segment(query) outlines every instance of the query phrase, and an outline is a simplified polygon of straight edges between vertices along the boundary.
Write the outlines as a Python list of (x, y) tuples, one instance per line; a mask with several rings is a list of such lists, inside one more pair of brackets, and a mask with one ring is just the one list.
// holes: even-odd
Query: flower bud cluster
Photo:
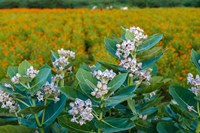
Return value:
[(109, 81), (113, 79), (116, 75), (117, 74), (112, 71), (114, 70), (108, 70), (106, 69), (103, 73), (101, 70), (95, 71), (93, 72), (93, 76), (94, 76), (99, 80), (97, 84), (97, 87), (93, 89), (95, 90), (92, 92), (91, 91), (91, 95), (97, 97), (95, 98), (100, 98), (106, 94), (108, 93), (108, 89), (107, 85)]
[(82, 100), (78, 98), (77, 99), (76, 97), (75, 102), (71, 102), (70, 105), (71, 108), (72, 106), (72, 109), (68, 111), (69, 114), (73, 116), (73, 119), (72, 117), (71, 122), (76, 122), (76, 123), (81, 125), (86, 124), (86, 121), (90, 121), (95, 117), (92, 114), (92, 103), (90, 99), (89, 99), (85, 101)]
[[(55, 68), (62, 71), (66, 68), (65, 67), (69, 65), (70, 64), (69, 59), (75, 59), (75, 53), (69, 50), (64, 50), (63, 48), (59, 50), (58, 49), (59, 58), (54, 61), (53, 64), (54, 68)], [(69, 68), (68, 71), (71, 71), (71, 68)]]
[(141, 44), (140, 43), (146, 39), (147, 39), (148, 36), (144, 34), (144, 30), (140, 29), (142, 28), (136, 27), (129, 27), (131, 28), (126, 30), (128, 30), (134, 34), (134, 39), (137, 46)]
[(38, 101), (43, 101), (44, 99), (45, 98), (49, 98), (47, 97), (52, 96), (55, 98), (53, 99), (55, 103), (59, 101), (60, 100), (59, 96), (60, 94), (60, 90), (59, 90), (57, 85), (54, 84), (56, 83), (52, 81), (51, 83), (47, 82), (46, 83), (43, 87), (43, 88), (36, 92), (38, 93), (36, 93)]
[(116, 44), (117, 48), (117, 50), (115, 54), (116, 54), (116, 57), (117, 55), (120, 59), (120, 57), (127, 58), (128, 58), (128, 57), (135, 49), (135, 42), (133, 41), (127, 40), (129, 41), (123, 41), (122, 44)]
[(190, 88), (190, 92), (191, 91), (196, 95), (198, 95), (200, 92), (200, 88), (199, 90), (200, 84), (200, 76), (198, 75), (196, 75), (195, 79), (191, 73), (189, 73), (187, 77), (187, 83), (188, 83), (194, 86)]
[(9, 109), (9, 112), (16, 112), (19, 108), (19, 106), (17, 102), (7, 93), (0, 89), (0, 100), (1, 108)]
[(27, 73), (26, 73), (28, 77), (30, 77), (32, 79), (36, 77), (39, 72), (39, 70), (36, 70), (32, 67), (34, 66), (29, 66), (31, 67), (27, 69)]
[(14, 84), (18, 84), (20, 82), (19, 78), (22, 76), (18, 73), (13, 77), (12, 76), (11, 80)]
[(150, 78), (151, 78), (151, 74), (149, 73), (153, 70), (148, 69), (150, 70), (140, 70), (142, 67), (142, 63), (137, 63), (137, 59), (135, 58), (130, 58), (129, 56), (129, 58), (122, 60), (121, 60), (119, 65), (126, 69), (131, 71), (129, 75), (130, 77), (137, 76), (139, 80), (141, 80), (149, 82)]
[(14, 87), (10, 84), (5, 83), (4, 86), (13, 90), (14, 92)]

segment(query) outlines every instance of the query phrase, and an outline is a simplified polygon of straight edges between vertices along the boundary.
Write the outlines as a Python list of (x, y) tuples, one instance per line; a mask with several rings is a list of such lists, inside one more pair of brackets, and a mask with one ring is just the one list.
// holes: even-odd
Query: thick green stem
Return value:
[(28, 104), (21, 100), (17, 98), (14, 99), (20, 102), (25, 105), (25, 106), (30, 107)]
[[(45, 108), (43, 111), (42, 117), (42, 121), (41, 123), (43, 126), (45, 116), (46, 110)], [(47, 104), (47, 99), (45, 99), (44, 106), (48, 105)]]
[[(100, 111), (101, 110), (98, 120), (101, 121), (102, 121), (103, 117), (103, 110), (102, 112), (103, 106), (104, 106), (102, 102), (103, 102), (104, 98), (103, 96), (101, 99)], [(98, 129), (98, 133), (101, 133), (101, 131), (99, 127)]]
[(60, 87), (64, 87), (64, 80), (65, 72), (63, 71), (62, 70), (61, 74), (63, 78), (60, 82)]
[(198, 101), (197, 104), (197, 110), (199, 118), (198, 117), (199, 121), (195, 132), (198, 133), (200, 133), (200, 106)]

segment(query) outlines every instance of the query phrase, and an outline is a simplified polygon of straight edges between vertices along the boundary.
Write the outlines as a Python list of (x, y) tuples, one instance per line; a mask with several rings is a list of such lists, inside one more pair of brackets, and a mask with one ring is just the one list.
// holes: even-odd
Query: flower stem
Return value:
[[(45, 114), (46, 109), (44, 109), (43, 112), (42, 117), (42, 121), (41, 123), (43, 126)], [(44, 105), (45, 107), (47, 103), (47, 99), (45, 99)]]
[[(200, 133), (200, 121), (199, 119), (197, 127), (195, 132), (198, 133)], [(197, 102), (197, 110), (199, 117), (200, 120), (200, 109), (199, 102)]]
[(16, 98), (14, 99), (20, 102), (25, 105), (25, 106), (30, 107), (29, 105), (20, 99)]
[(65, 72), (63, 71), (62, 70), (61, 74), (63, 78), (60, 82), (60, 87), (64, 87), (64, 80)]

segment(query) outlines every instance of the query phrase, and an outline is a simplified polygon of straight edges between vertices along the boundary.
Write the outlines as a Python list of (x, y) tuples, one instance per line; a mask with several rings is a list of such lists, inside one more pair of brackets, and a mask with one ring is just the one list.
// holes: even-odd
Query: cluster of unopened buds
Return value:
[(126, 30), (128, 30), (134, 34), (134, 40), (137, 46), (141, 44), (140, 43), (146, 39), (147, 39), (148, 36), (144, 34), (144, 30), (138, 27), (129, 27), (131, 28)]
[[(25, 76), (30, 77), (28, 78), (34, 79), (37, 75), (39, 72), (39, 70), (36, 70), (32, 67), (34, 66), (31, 66), (27, 69), (26, 74)], [(15, 84), (21, 83), (20, 82), (20, 78), (23, 76), (18, 73), (13, 77), (12, 76), (11, 81)]]
[[(54, 61), (53, 64), (54, 68), (56, 68), (58, 70), (63, 71), (67, 65), (68, 66), (70, 64), (69, 59), (75, 59), (75, 53), (69, 50), (64, 50), (63, 48), (59, 50), (58, 51), (59, 58)], [(70, 67), (66, 70), (71, 71), (72, 68)]]
[(69, 114), (73, 116), (73, 119), (72, 117), (71, 122), (76, 122), (78, 124), (82, 125), (86, 123), (86, 121), (90, 121), (95, 117), (92, 114), (92, 103), (90, 99), (89, 99), (85, 101), (82, 100), (78, 98), (77, 99), (76, 97), (75, 102), (71, 102), (70, 105), (70, 106), (72, 109), (68, 111)]
[(48, 97), (52, 96), (55, 98), (53, 99), (55, 103), (59, 101), (60, 100), (59, 96), (61, 92), (60, 91), (58, 88), (59, 87), (55, 84), (56, 83), (52, 81), (51, 83), (47, 82), (46, 83), (40, 90), (36, 92), (37, 97), (38, 101), (44, 101), (45, 97), (47, 99)]
[(190, 92), (191, 91), (196, 95), (198, 95), (200, 92), (200, 88), (199, 90), (200, 84), (200, 76), (198, 75), (196, 75), (195, 79), (191, 73), (189, 73), (187, 79), (187, 83), (191, 84), (192, 85), (194, 86), (190, 88)]
[(91, 91), (91, 95), (97, 97), (95, 98), (100, 98), (106, 94), (108, 93), (108, 89), (107, 85), (109, 81), (113, 79), (116, 75), (117, 74), (112, 71), (114, 70), (107, 70), (106, 68), (106, 70), (102, 72), (101, 70), (95, 71), (93, 72), (93, 76), (95, 76), (98, 80), (97, 87), (93, 89), (95, 90), (92, 92)]
[(19, 107), (18, 103), (7, 93), (0, 89), (0, 100), (1, 108), (9, 109), (9, 112), (14, 112), (18, 111)]

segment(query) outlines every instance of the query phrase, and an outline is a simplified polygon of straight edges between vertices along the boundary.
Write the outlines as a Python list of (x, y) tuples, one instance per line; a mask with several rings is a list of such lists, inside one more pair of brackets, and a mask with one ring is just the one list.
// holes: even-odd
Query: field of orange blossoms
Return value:
[(167, 49), (163, 58), (158, 63), (160, 74), (166, 77), (172, 78), (174, 83), (177, 83), (181, 81), (186, 81), (187, 73), (196, 71), (193, 65), (190, 61), (190, 54), (192, 47), (200, 53), (200, 9), (190, 8), (160, 8), (156, 9), (132, 9), (125, 11), (113, 9), (114, 10), (100, 10), (78, 9), (10, 9), (0, 10), (0, 65), (1, 63), (0, 72), (0, 79), (6, 75), (6, 70), (9, 65), (18, 65), (22, 60), (26, 59), (28, 60), (37, 67), (45, 62), (50, 63), (50, 50), (56, 50), (60, 48), (70, 49), (76, 52), (77, 64), (78, 66), (82, 61), (91, 64), (97, 60), (109, 61), (111, 63), (117, 63), (106, 51), (104, 47), (104, 37), (112, 37), (112, 34), (119, 35), (123, 32), (120, 26), (128, 27), (133, 26), (137, 26), (143, 29), (149, 35), (156, 33), (163, 33), (164, 37), (160, 44), (158, 44)]

